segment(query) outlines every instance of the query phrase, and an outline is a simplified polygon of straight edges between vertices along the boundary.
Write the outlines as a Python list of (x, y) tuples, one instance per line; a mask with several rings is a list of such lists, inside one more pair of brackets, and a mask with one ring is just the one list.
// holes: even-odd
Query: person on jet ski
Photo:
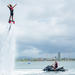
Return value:
[(54, 64), (54, 69), (58, 68), (58, 62), (56, 60)]
[(58, 69), (58, 62), (56, 60), (55, 63), (52, 65), (51, 66), (56, 70), (57, 67)]

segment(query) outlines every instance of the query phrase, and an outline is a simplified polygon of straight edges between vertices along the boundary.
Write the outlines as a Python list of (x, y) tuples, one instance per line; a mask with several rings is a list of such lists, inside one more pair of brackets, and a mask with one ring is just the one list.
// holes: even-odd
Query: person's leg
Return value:
[(10, 14), (9, 21), (7, 22), (11, 23), (11, 16)]
[(13, 17), (12, 15), (12, 20), (13, 24), (15, 24), (15, 20), (14, 22)]
[(10, 14), (9, 21), (11, 20), (11, 16)]
[(13, 14), (12, 16), (12, 22), (13, 20)]

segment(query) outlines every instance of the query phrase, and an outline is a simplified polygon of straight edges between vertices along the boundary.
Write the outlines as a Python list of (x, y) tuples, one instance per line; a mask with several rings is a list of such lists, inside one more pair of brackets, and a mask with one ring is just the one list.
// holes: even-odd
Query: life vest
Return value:
[(10, 11), (13, 12), (13, 7), (9, 7)]
[(58, 66), (58, 63), (56, 61), (55, 63), (55, 68), (59, 67)]

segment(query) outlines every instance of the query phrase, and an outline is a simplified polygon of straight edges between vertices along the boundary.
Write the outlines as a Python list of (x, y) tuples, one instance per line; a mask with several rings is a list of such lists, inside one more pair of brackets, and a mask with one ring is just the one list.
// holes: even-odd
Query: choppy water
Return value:
[(16, 65), (16, 72), (15, 70), (16, 75), (75, 75), (75, 62), (74, 61), (60, 62), (59, 61), (59, 66), (64, 66), (65, 70), (66, 69), (68, 70), (64, 72), (44, 72), (42, 69), (48, 65), (54, 63), (50, 61), (45, 61), (43, 62), (17, 62)]

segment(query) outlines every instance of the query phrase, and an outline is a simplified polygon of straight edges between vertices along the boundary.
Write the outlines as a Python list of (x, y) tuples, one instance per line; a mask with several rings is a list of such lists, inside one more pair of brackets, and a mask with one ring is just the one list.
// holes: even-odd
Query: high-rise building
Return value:
[(62, 59), (61, 58), (61, 54), (62, 53), (58, 52), (58, 60)]

